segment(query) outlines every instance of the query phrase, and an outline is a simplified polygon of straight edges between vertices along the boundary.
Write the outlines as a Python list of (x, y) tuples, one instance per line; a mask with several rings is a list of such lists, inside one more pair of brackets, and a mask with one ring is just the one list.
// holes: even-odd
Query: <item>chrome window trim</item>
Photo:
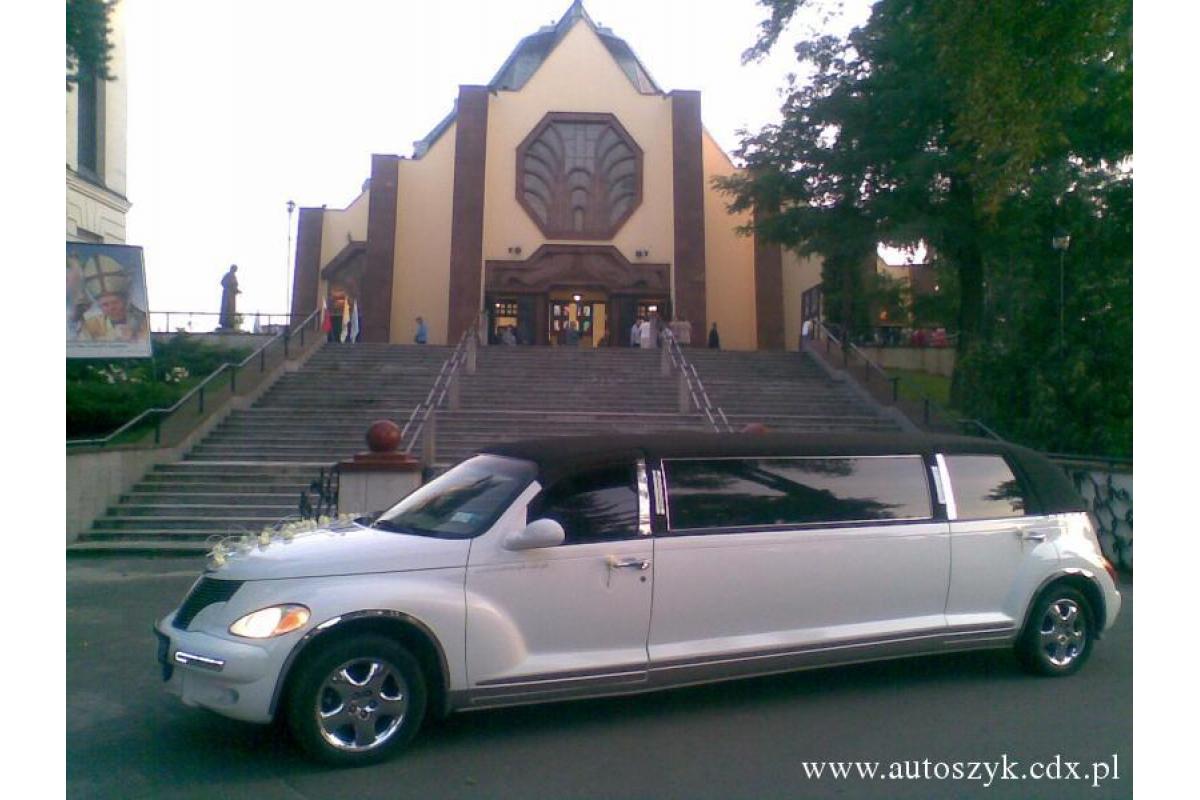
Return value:
[(932, 465), (929, 468), (933, 484), (935, 490), (937, 503), (943, 506), (947, 506), (945, 492), (943, 488), (943, 480), (940, 466)]
[(667, 526), (669, 529), (669, 510), (666, 498), (664, 474), (660, 466), (652, 471), (654, 484), (655, 500), (657, 515), (667, 520)]
[(958, 518), (957, 508), (952, 483), (944, 454), (937, 453), (936, 458), (938, 469), (943, 477), (943, 485), (945, 493), (945, 502), (948, 521), (956, 521)]
[(645, 459), (638, 459), (636, 464), (638, 505), (638, 532), (641, 537), (650, 536), (652, 532), (650, 498)]

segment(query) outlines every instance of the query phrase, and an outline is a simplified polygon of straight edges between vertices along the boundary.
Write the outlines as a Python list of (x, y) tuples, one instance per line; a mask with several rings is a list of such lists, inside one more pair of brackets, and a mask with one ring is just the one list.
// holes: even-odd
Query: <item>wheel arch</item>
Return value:
[(1041, 597), (1056, 586), (1065, 585), (1075, 589), (1080, 592), (1088, 603), (1092, 613), (1096, 639), (1100, 639), (1103, 633), (1107, 610), (1103, 592), (1093, 573), (1085, 569), (1071, 568), (1059, 572), (1045, 579), (1031, 597), (1026, 607), (1019, 631), (1024, 633), (1029, 623), (1030, 616)]
[(364, 610), (335, 617), (313, 628), (295, 645), (285, 661), (271, 699), (269, 714), (275, 718), (281, 702), (289, 690), (299, 667), (325, 647), (352, 637), (367, 634), (380, 635), (398, 642), (408, 648), (420, 666), (428, 684), (428, 709), (440, 718), (449, 713), (449, 669), (443, 648), (429, 627), (417, 619), (401, 612), (386, 610)]

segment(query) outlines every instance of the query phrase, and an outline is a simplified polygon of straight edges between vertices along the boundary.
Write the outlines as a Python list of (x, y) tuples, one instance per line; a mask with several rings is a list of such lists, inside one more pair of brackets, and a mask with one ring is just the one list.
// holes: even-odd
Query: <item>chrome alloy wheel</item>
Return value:
[(335, 749), (351, 752), (365, 752), (381, 747), (400, 729), (407, 711), (409, 687), (401, 672), (393, 665), (379, 658), (359, 658), (345, 662), (326, 677), (317, 695), (317, 720), (321, 737)]
[(1046, 658), (1055, 667), (1067, 667), (1081, 655), (1087, 642), (1086, 618), (1076, 601), (1070, 598), (1061, 598), (1048, 605), (1040, 626), (1040, 642)]

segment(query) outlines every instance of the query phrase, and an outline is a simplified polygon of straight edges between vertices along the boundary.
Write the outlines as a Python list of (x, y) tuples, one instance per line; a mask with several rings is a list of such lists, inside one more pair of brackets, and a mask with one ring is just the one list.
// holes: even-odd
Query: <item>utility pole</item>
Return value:
[(1065, 311), (1065, 255), (1070, 243), (1070, 235), (1066, 231), (1060, 230), (1052, 239), (1052, 248), (1060, 253), (1060, 293), (1059, 304), (1060, 308), (1059, 341), (1060, 352), (1064, 351)]
[(291, 262), (292, 240), (292, 216), (297, 205), (292, 200), (288, 200), (286, 206), (288, 218), (287, 219), (287, 250), (285, 256), (285, 299), (284, 310), (287, 315), (289, 330), (291, 323), (291, 294), (290, 283), (292, 260)]

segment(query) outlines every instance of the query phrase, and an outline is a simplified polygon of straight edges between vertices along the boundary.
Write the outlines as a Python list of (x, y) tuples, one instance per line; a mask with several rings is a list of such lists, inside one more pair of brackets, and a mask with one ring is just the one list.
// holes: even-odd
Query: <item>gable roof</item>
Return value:
[[(660, 95), (664, 93), (625, 41), (614, 34), (611, 29), (597, 25), (585, 9), (581, 0), (573, 0), (571, 5), (556, 24), (541, 27), (538, 31), (522, 39), (487, 85), (490, 91), (518, 91), (523, 87), (576, 23), (583, 22), (595, 33), (635, 89), (644, 95)], [(414, 143), (413, 158), (421, 158), (457, 118), (455, 108), (433, 128), (425, 138)]]

